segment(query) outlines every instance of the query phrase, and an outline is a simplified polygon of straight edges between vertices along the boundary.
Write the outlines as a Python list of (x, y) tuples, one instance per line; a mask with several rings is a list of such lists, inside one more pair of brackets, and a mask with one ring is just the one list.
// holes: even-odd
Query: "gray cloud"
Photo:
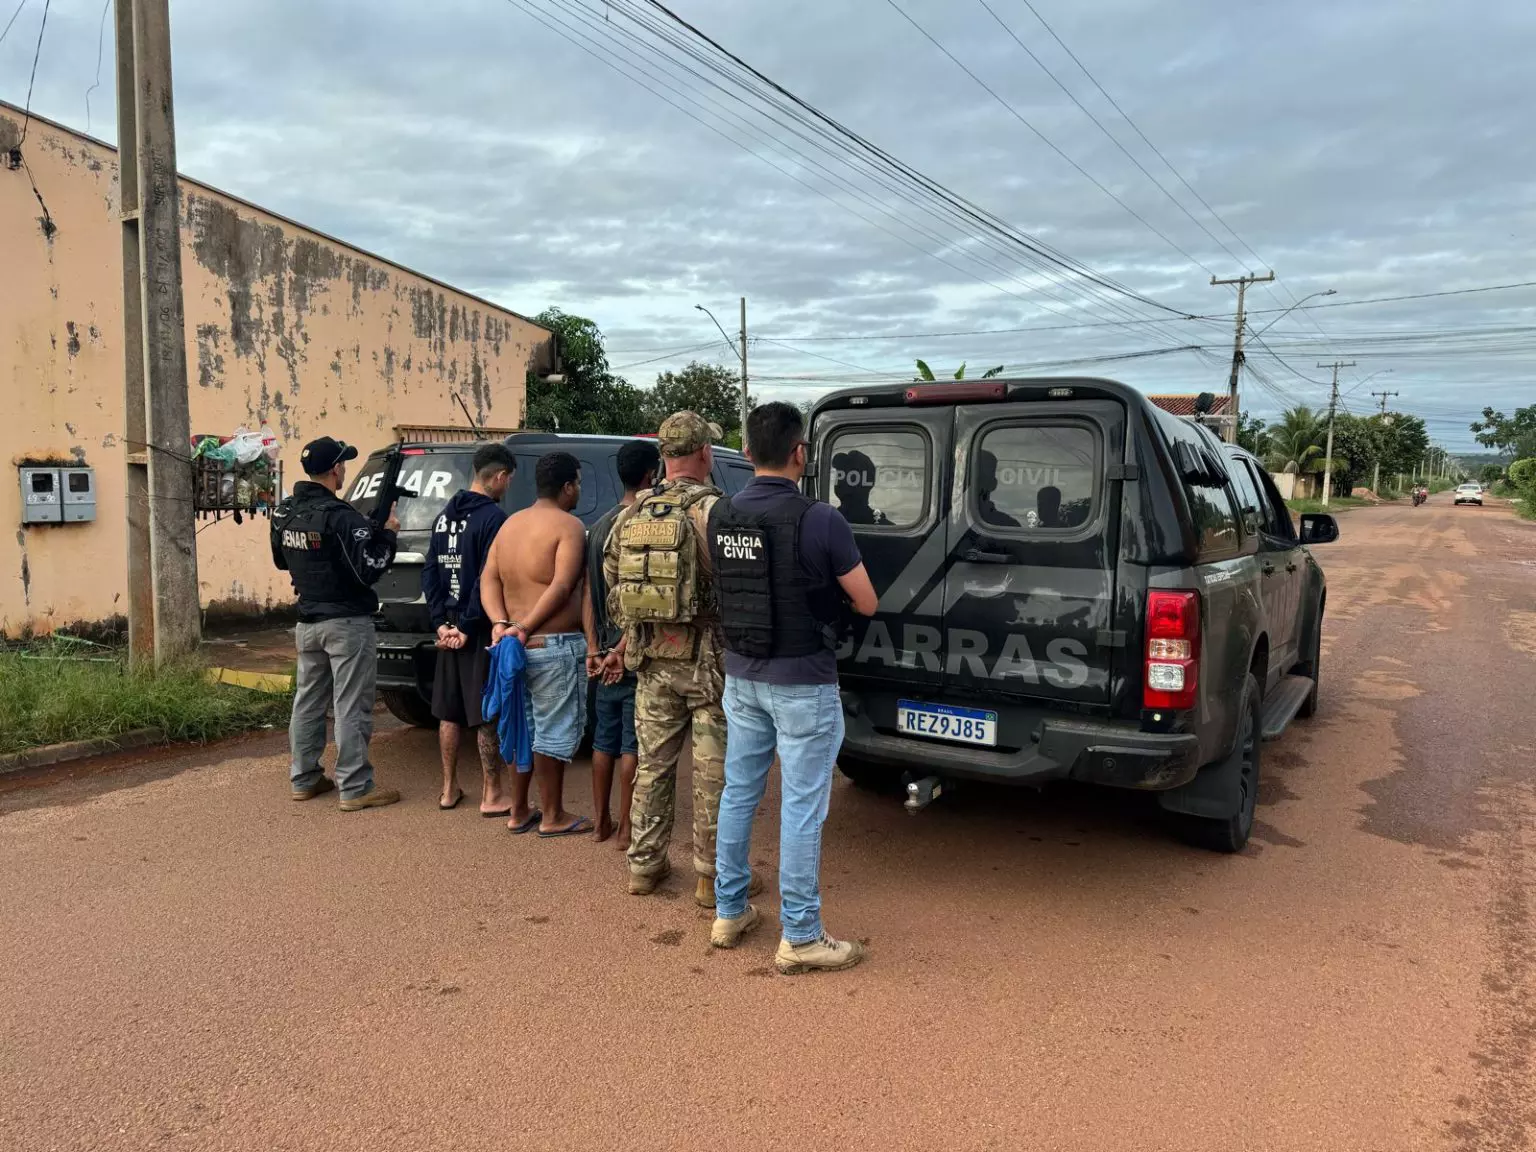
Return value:
[[(868, 197), (940, 238), (923, 237), (754, 138), (750, 145), (840, 202), (819, 196), (600, 64), (504, 0), (312, 4), (293, 0), (225, 0), (173, 8), (180, 160), (187, 173), (529, 314), (552, 303), (597, 319), (621, 364), (719, 339), (697, 302), (733, 329), (738, 295), (750, 297), (752, 331), (773, 339), (1062, 325), (1148, 314), (1059, 286), (1040, 297), (1038, 275), (868, 185)], [(1221, 216), (1283, 277), (1283, 290), (1254, 290), (1251, 306), (1272, 309), (1331, 286), (1338, 301), (1526, 280), (1536, 216), (1536, 141), (1526, 123), (1528, 61), (1536, 56), (1536, 10), (1518, 0), (1489, 0), (1472, 19), (1451, 7), (1372, 0), (1263, 7), (1111, 0), (1085, 6), (1037, 0), (1037, 8)], [(897, 0), (1073, 159), (1193, 258), (1190, 262), (1059, 158), (885, 5), (678, 1), (678, 11), (788, 87), (952, 189), (1106, 274), (1181, 310), (1224, 314), (1232, 295), (1206, 282), (1259, 264), (1139, 142), (1017, 0), (992, 0), (994, 9), (1222, 243), (1168, 202), (985, 14), (968, 0)], [(1315, 364), (1331, 348), (1360, 361), (1347, 386), (1378, 369), (1449, 445), (1468, 446), (1465, 424), (1482, 406), (1536, 403), (1526, 352), (1360, 342), (1455, 327), (1536, 325), (1536, 290), (1313, 312), (1331, 341), (1293, 314), (1265, 337), (1307, 381), (1254, 350), (1275, 390), (1249, 385), (1244, 398), (1258, 410), (1326, 399)], [(809, 353), (886, 372), (905, 372), (919, 355), (939, 365), (1019, 365), (1195, 343), (1223, 352), (1229, 325), (1178, 321), (971, 337), (755, 345), (753, 368), (802, 396), (858, 373)], [(97, 0), (55, 0), (33, 102), (39, 112), (82, 128), (96, 61)], [(1148, 389), (1200, 390), (1225, 381), (1219, 364), (1186, 354), (1103, 368)], [(22, 100), (42, 1), (35, 0), (0, 50), (0, 96)], [(102, 85), (93, 98), (93, 132), (113, 135), (110, 27)], [(632, 370), (639, 382), (704, 350)], [(587, 44), (602, 44), (603, 29), (583, 25)]]

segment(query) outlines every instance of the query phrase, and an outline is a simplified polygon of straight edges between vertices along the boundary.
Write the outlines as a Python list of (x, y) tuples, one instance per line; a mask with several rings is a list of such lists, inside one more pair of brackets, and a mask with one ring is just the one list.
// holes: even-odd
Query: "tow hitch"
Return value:
[(906, 785), (907, 795), (903, 805), (910, 815), (915, 815), (942, 795), (945, 788), (945, 781), (939, 776), (931, 775), (916, 779), (909, 779)]

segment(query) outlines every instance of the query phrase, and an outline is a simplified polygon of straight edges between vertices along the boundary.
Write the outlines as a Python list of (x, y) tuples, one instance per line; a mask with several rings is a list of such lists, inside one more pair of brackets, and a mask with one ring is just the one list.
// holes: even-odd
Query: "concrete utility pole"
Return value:
[[(1379, 397), (1381, 402), (1381, 408), (1380, 415), (1385, 425), (1389, 419), (1386, 414), (1387, 402), (1389, 398), (1399, 396), (1398, 391), (1371, 392), (1372, 397)], [(1380, 461), (1378, 452), (1373, 474), (1372, 492), (1379, 496)]]
[(201, 642), (193, 474), (188, 463), (190, 435), (172, 88), (169, 0), (115, 0), (124, 307), (127, 548), (130, 655), (136, 661), (152, 658), (157, 665), (196, 652)]
[(1240, 413), (1238, 392), (1240, 371), (1244, 359), (1243, 342), (1245, 326), (1245, 293), (1248, 286), (1255, 283), (1275, 281), (1275, 273), (1271, 270), (1265, 277), (1249, 274), (1235, 278), (1219, 279), (1213, 276), (1210, 282), (1212, 286), (1236, 285), (1238, 290), (1233, 357), (1229, 381), (1229, 410), (1230, 419), (1226, 427), (1224, 439), (1229, 443), (1236, 443)]
[(1323, 508), (1328, 508), (1332, 484), (1331, 470), (1335, 417), (1339, 395), (1338, 378), (1339, 370), (1344, 367), (1354, 367), (1356, 362), (1336, 361), (1330, 365), (1318, 363), (1319, 368), (1331, 367), (1333, 371), (1329, 416), (1322, 499), (1321, 504)]
[(748, 353), (746, 307), (746, 299), (743, 295), (740, 299), (740, 334), (741, 386), (741, 411), (742, 445), (744, 450), (746, 443), (746, 424), (749, 413), (748, 374)]

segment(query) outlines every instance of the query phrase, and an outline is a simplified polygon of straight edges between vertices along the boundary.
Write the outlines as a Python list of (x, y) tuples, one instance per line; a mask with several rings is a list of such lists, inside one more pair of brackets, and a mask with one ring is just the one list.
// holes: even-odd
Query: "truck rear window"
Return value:
[(927, 512), (929, 450), (927, 437), (914, 430), (863, 428), (834, 435), (829, 444), (831, 482), (827, 500), (854, 526), (909, 528), (921, 523)]
[[(430, 452), (405, 457), (401, 467), (400, 485), (413, 493), (412, 498), (400, 500), (396, 512), (403, 531), (428, 531), (448, 499), (458, 490), (468, 487), (471, 481), (472, 452)], [(347, 499), (361, 512), (369, 516), (376, 505), (383, 479), (384, 459), (376, 456), (364, 462), (355, 479), (348, 480)]]
[(1034, 422), (1016, 425), (994, 425), (984, 430), (978, 441), (972, 465), (973, 489), (977, 498), (977, 512), (982, 524), (1005, 529), (1072, 530), (1085, 524), (1093, 516), (1100, 468), (1098, 461), (1098, 433), (1086, 425), (1057, 425)]

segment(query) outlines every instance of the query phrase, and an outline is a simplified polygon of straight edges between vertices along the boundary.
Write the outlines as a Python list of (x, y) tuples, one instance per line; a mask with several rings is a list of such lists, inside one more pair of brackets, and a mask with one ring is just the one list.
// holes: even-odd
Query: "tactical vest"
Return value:
[(629, 515), (617, 525), (620, 543), (616, 597), (625, 629), (640, 629), (642, 650), (637, 655), (674, 656), (675, 638), (665, 644), (666, 651), (649, 652), (643, 635), (655, 635), (658, 629), (646, 625), (688, 625), (715, 615), (714, 600), (708, 581), (701, 578), (698, 563), (700, 544), (688, 509), (707, 497), (722, 495), (718, 489), (709, 484), (661, 485), (638, 500)]
[(722, 627), (728, 650), (749, 658), (806, 656), (837, 647), (844, 614), (842, 591), (835, 584), (817, 585), (801, 565), (799, 544), (802, 519), (815, 502), (800, 493), (786, 496), (763, 513), (744, 513), (728, 500), (717, 502), (709, 519), (709, 539)]

